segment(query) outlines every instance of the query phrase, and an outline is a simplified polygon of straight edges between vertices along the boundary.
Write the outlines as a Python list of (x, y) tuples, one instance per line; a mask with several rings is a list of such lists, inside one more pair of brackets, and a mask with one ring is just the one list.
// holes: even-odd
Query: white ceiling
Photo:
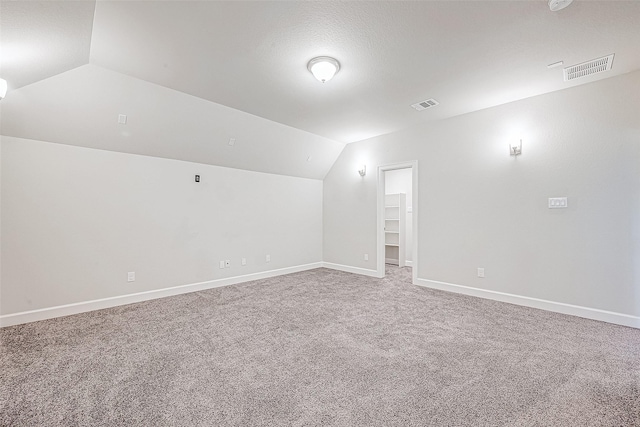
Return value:
[(9, 90), (16, 89), (88, 63), (89, 58), (95, 2), (15, 1), (0, 1), (0, 77), (8, 81)]
[[(551, 13), (545, 0), (529, 1), (503, 1), (249, 2), (189, 1), (2, 2), (1, 62), (0, 76), (8, 80), (13, 89), (88, 63), (176, 90), (340, 142), (353, 142), (432, 120), (437, 120), (545, 93), (640, 69), (640, 1), (576, 1), (564, 10)], [(563, 60), (567, 66), (610, 54), (616, 54), (611, 72), (564, 83), (561, 68), (547, 69), (547, 64)], [(310, 76), (305, 66), (312, 56), (331, 55), (340, 61), (343, 67), (333, 80), (323, 85)], [(421, 112), (414, 111), (409, 105), (433, 97), (441, 105)]]

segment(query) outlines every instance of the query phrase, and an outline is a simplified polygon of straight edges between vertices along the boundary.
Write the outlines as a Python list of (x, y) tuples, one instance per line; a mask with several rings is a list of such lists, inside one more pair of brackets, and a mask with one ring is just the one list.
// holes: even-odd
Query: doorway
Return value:
[(385, 268), (387, 264), (401, 267), (408, 266), (412, 267), (412, 283), (416, 283), (418, 262), (418, 168), (417, 161), (382, 166), (378, 167), (378, 193), (377, 198), (378, 210), (377, 217), (378, 221), (377, 242), (377, 277), (385, 277)]

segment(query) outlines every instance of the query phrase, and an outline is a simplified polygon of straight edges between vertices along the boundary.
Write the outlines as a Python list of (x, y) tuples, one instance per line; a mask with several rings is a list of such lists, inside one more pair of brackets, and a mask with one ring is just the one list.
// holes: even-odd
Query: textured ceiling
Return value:
[[(564, 10), (552, 13), (544, 0), (533, 1), (297, 2), (189, 1), (1, 2), (0, 76), (8, 80), (12, 89), (89, 63), (341, 142), (351, 142), (391, 132), (431, 120), (437, 120), (640, 69), (640, 1), (576, 1)], [(562, 60), (569, 66), (612, 53), (616, 54), (611, 72), (564, 83), (561, 68), (547, 69), (546, 65)], [(305, 70), (308, 60), (319, 55), (335, 56), (343, 67), (333, 80), (322, 85)], [(418, 113), (409, 105), (433, 97), (441, 105)]]
[[(578, 0), (562, 11), (550, 12), (546, 1), (284, 2), (97, 2), (91, 53), (92, 63), (339, 141), (350, 142), (393, 131), (427, 120), (441, 119), (630, 71), (640, 68), (640, 2), (591, 2)], [(562, 60), (571, 65), (616, 52), (612, 72), (570, 83), (563, 82), (562, 68), (547, 69), (546, 65)], [(320, 84), (306, 70), (307, 61), (318, 55), (330, 55), (341, 61), (342, 69), (330, 83)], [(433, 97), (441, 103), (438, 107), (418, 113), (409, 105)]]
[(0, 77), (8, 81), (9, 90), (19, 88), (88, 63), (95, 6), (95, 2), (83, 1), (58, 2), (52, 1), (43, 2), (31, 1), (1, 1), (0, 6)]

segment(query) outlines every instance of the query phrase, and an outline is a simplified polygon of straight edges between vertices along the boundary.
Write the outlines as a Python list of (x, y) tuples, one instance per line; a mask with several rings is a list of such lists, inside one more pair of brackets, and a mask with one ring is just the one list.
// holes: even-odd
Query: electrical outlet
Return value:
[(270, 255), (266, 255), (266, 262), (270, 262), (271, 260), (271, 259)]
[(220, 261), (219, 264), (220, 269), (224, 269), (225, 267), (225, 261)]
[(135, 272), (128, 272), (127, 279), (128, 282), (134, 282), (135, 280)]
[(231, 264), (230, 266), (230, 260), (225, 260), (225, 266), (226, 268), (230, 268)]
[(364, 260), (367, 261), (369, 260), (369, 258), (368, 254), (364, 254)]
[(244, 266), (246, 265), (246, 258), (242, 258), (241, 261), (241, 265)]
[(480, 278), (484, 278), (485, 276), (485, 269), (483, 268), (477, 268), (477, 276)]
[(551, 209), (567, 208), (568, 204), (567, 197), (559, 197), (555, 198), (549, 198), (548, 201), (548, 208)]

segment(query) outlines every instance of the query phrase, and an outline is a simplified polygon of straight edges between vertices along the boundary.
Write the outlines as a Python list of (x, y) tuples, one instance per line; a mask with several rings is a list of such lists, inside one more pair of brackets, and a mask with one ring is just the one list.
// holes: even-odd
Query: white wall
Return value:
[(407, 265), (411, 265), (412, 258), (413, 238), (413, 215), (410, 209), (413, 205), (412, 192), (412, 172), (411, 168), (407, 168), (403, 169), (391, 170), (385, 172), (385, 190), (386, 194), (404, 193), (406, 196), (406, 205), (407, 209), (405, 211), (406, 222), (405, 251), (405, 261), (408, 261)]
[[(0, 314), (5, 315), (56, 306), (308, 264), (322, 261), (322, 181), (85, 148), (3, 136), (1, 140), (1, 251)], [(219, 269), (219, 260), (231, 259), (231, 268)], [(127, 283), (128, 271), (136, 271), (136, 282)], [(201, 175), (201, 183), (194, 183), (194, 174)], [(241, 257), (247, 258), (247, 266), (240, 266)], [(271, 254), (271, 263), (265, 263), (265, 254)]]
[[(376, 174), (372, 172), (360, 179), (356, 171), (359, 164), (366, 163), (369, 171), (375, 171), (376, 166), (414, 160), (419, 161), (419, 278), (635, 316), (640, 316), (640, 71), (492, 108), (348, 145), (324, 180), (324, 261), (367, 269), (376, 269)], [(547, 209), (547, 198), (568, 196), (569, 209), (553, 210)], [(523, 137), (523, 154), (517, 158), (510, 157), (508, 143)], [(477, 278), (477, 267), (485, 267), (486, 279)], [(369, 261), (363, 261), (363, 253), (369, 253)]]

